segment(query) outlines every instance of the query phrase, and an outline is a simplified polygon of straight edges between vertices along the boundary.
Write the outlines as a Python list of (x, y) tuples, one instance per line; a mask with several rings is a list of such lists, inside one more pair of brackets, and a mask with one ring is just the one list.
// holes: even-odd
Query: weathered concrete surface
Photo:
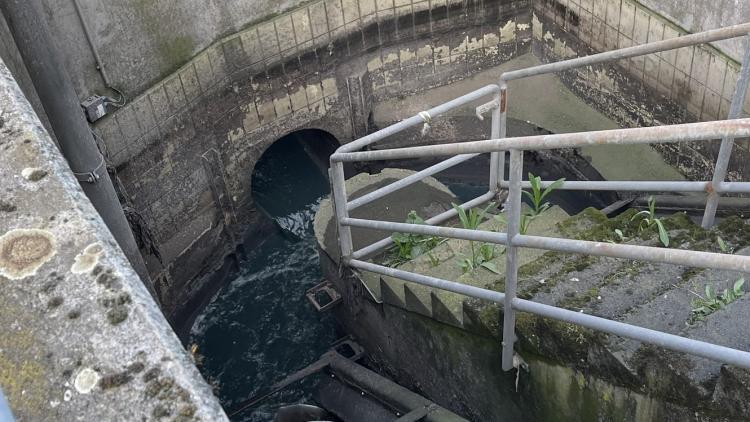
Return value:
[[(740, 0), (639, 0), (645, 5), (691, 32), (698, 32), (718, 28), (725, 26), (740, 24), (750, 21), (750, 3)], [(736, 60), (741, 60), (747, 40), (740, 39), (722, 41), (715, 44)]]
[[(141, 92), (182, 65), (219, 38), (229, 33), (236, 32), (254, 22), (268, 18), (306, 2), (305, 0), (265, 0), (249, 2), (240, 0), (209, 2), (198, 0), (172, 0), (155, 2), (138, 0), (116, 1), (97, 0), (93, 1), (80, 1), (83, 15), (91, 29), (95, 45), (114, 84), (130, 96)], [(64, 40), (67, 60), (66, 67), (73, 77), (80, 95), (84, 97), (94, 92), (105, 92), (101, 78), (97, 72), (94, 57), (88, 44), (72, 1), (56, 0), (43, 0), (49, 23), (59, 40)]]
[[(381, 369), (406, 385), (418, 385), (429, 397), (475, 420), (517, 420), (522, 413), (524, 420), (740, 421), (748, 419), (748, 407), (741, 404), (748, 393), (747, 371), (705, 359), (669, 351), (523, 313), (517, 316), (518, 351), (529, 364), (529, 371), (522, 371), (518, 379), (498, 369), (502, 328), (501, 306), (365, 272), (341, 274), (337, 261), (335, 233), (331, 233), (330, 212), (324, 203), (316, 218), (316, 233), (321, 249), (321, 263), (328, 278), (335, 281), (345, 300), (336, 313), (342, 324), (364, 344)], [(691, 318), (692, 300), (708, 283), (718, 291), (731, 286), (741, 274), (615, 259), (524, 250), (520, 258), (518, 295), (522, 298), (744, 350), (750, 349), (746, 325), (742, 323), (750, 299), (747, 295), (700, 321)], [(655, 230), (640, 231), (632, 210), (612, 220), (592, 208), (570, 219), (554, 207), (533, 222), (529, 233), (599, 241), (623, 242), (613, 231), (620, 228), (630, 244), (658, 245)], [(715, 230), (703, 230), (682, 213), (663, 218), (673, 248), (720, 252), (716, 237), (724, 239), (729, 253), (749, 254), (750, 224), (737, 217), (726, 218)], [(416, 259), (398, 266), (406, 270), (503, 292), (505, 277), (481, 268), (464, 275), (457, 260), (470, 254), (467, 241), (450, 240)], [(424, 207), (423, 195), (411, 194), (414, 202), (379, 200), (374, 217), (389, 220), (403, 219), (406, 209)], [(378, 179), (359, 176), (349, 187), (361, 193), (380, 183)], [(487, 230), (501, 230), (503, 225), (491, 220), (481, 226)], [(504, 256), (500, 255), (493, 261), (502, 273)], [(428, 191), (435, 188), (417, 184), (414, 189)], [(354, 232), (355, 243), (361, 244), (361, 232)], [(391, 215), (389, 205), (397, 205)]]
[[(508, 118), (530, 122), (554, 133), (566, 133), (620, 128), (619, 124), (573, 93), (556, 75), (551, 74), (509, 82)], [(469, 92), (490, 84), (496, 83), (500, 74), (504, 72), (543, 64), (535, 55), (528, 53), (514, 58), (500, 65), (480, 72), (446, 86), (436, 87), (405, 98), (396, 97), (376, 103), (373, 109), (373, 118), (378, 127), (385, 127), (401, 120), (405, 116), (410, 116), (455, 98), (457, 92)], [(591, 160), (591, 164), (608, 180), (679, 180), (685, 178), (677, 170), (664, 162), (664, 158), (649, 145), (624, 146), (610, 145), (585, 147), (580, 151)], [(467, 134), (465, 124), (441, 138), (451, 138), (474, 139), (473, 135)], [(474, 117), (476, 104), (469, 105), (451, 112), (450, 116)], [(489, 132), (488, 117), (485, 122), (473, 121), (474, 126), (481, 126)], [(508, 136), (519, 136), (509, 131)], [(430, 138), (437, 137), (430, 133)]]
[(0, 325), (4, 334), (0, 337), (0, 384), (16, 417), (21, 420), (226, 420), (218, 402), (182, 347), (161, 313), (77, 183), (62, 157), (39, 122), (5, 65), (0, 60), (0, 178), (4, 181), (0, 193)]
[[(524, 0), (485, 0), (481, 2), (400, 2), (364, 0), (327, 0), (301, 4), (289, 12), (240, 28), (231, 26), (249, 15), (221, 17), (214, 12), (235, 3), (213, 6), (193, 27), (181, 23), (178, 31), (154, 31), (154, 20), (167, 6), (128, 1), (119, 5), (84, 3), (84, 14), (96, 16), (97, 41), (106, 40), (107, 53), (117, 57), (103, 57), (113, 78), (144, 78), (128, 105), (95, 125), (107, 149), (109, 162), (116, 167), (142, 224), (152, 231), (162, 259), (147, 248), (143, 251), (170, 320), (177, 321), (213, 283), (209, 275), (219, 269), (248, 228), (259, 224), (250, 182), (255, 163), (269, 145), (288, 133), (305, 128), (322, 129), (344, 144), (375, 129), (369, 117), (373, 105), (384, 101), (400, 110), (411, 101), (408, 95), (447, 85), (435, 99), (463, 94), (461, 80), (487, 69), (491, 69), (531, 50), (544, 62), (679, 35), (679, 30), (647, 9), (628, 0), (614, 0), (592, 4), (571, 0), (561, 3)], [(693, 49), (686, 53), (675, 53), (564, 74), (560, 80), (584, 101), (567, 94), (550, 96), (561, 109), (582, 111), (586, 101), (602, 113), (554, 114), (522, 101), (541, 86), (535, 78), (511, 86), (510, 109), (521, 118), (555, 126), (551, 130), (587, 129), (583, 120), (591, 120), (593, 127), (632, 126), (679, 122), (699, 118), (716, 118), (725, 113), (737, 64), (714, 49)], [(586, 152), (607, 177), (622, 179), (638, 177), (679, 178), (679, 174), (663, 167), (655, 171), (658, 155), (646, 147), (627, 151), (609, 147)], [(73, 66), (88, 66), (88, 73), (70, 71), (86, 80), (94, 78), (90, 56), (70, 2), (49, 0), (48, 9), (56, 29), (70, 35)], [(690, 178), (705, 178), (711, 168), (716, 146), (681, 145), (659, 149), (665, 159)], [(128, 60), (133, 52), (117, 49), (126, 38), (139, 47), (138, 54), (165, 48), (182, 66), (146, 89), (163, 68), (146, 53), (141, 61)], [(736, 181), (744, 172), (749, 141), (739, 141), (729, 177)], [(193, 19), (190, 2), (178, 5), (160, 28)], [(148, 30), (135, 35), (113, 35), (119, 23), (135, 19)], [(208, 46), (200, 51), (184, 48), (193, 33), (199, 33), (195, 45)], [(207, 23), (221, 20), (222, 37), (209, 35), (220, 29)], [(621, 164), (633, 160), (644, 165), (638, 171)], [(494, 81), (489, 70), (475, 81)], [(291, 1), (276, 4), (280, 9), (298, 4)], [(414, 98), (415, 105), (430, 99)]]

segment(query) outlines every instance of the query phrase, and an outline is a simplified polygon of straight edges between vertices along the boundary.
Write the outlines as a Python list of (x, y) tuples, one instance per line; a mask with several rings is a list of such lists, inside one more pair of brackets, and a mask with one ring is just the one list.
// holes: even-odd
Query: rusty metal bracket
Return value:
[[(332, 283), (327, 280), (325, 280), (307, 291), (306, 296), (309, 302), (315, 307), (318, 312), (324, 312), (329, 310), (342, 301), (342, 298), (338, 291), (336, 291)], [(323, 304), (319, 303), (318, 296), (321, 293), (325, 294), (329, 299), (329, 301)]]

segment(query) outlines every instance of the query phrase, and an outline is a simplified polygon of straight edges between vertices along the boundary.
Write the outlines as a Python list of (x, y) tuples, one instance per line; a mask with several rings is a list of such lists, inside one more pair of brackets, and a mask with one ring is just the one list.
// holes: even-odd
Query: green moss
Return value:
[(554, 361), (566, 364), (577, 362), (586, 361), (589, 348), (598, 340), (601, 335), (583, 327), (537, 316), (526, 313), (517, 313), (516, 330), (519, 337), (521, 350), (548, 358)]
[(171, 74), (193, 57), (194, 51), (196, 46), (192, 38), (185, 36), (177, 36), (177, 37), (160, 41), (158, 45), (158, 51), (163, 63), (163, 75)]
[(586, 305), (593, 300), (596, 299), (599, 294), (599, 287), (593, 287), (589, 289), (582, 295), (563, 299), (558, 303), (558, 306), (569, 309), (579, 310), (585, 308), (585, 304)]
[(681, 275), (681, 279), (684, 281), (688, 281), (697, 275), (705, 271), (705, 269), (703, 268), (699, 268), (691, 267), (686, 269), (685, 270)]
[(745, 220), (735, 215), (722, 219), (716, 228), (724, 240), (738, 247), (744, 247), (750, 245), (750, 224), (747, 224)]

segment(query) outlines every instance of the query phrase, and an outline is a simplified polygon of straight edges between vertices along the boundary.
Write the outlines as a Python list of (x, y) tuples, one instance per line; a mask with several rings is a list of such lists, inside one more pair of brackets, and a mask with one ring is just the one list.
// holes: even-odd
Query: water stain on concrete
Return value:
[(34, 274), (40, 267), (51, 259), (56, 253), (55, 241), (51, 233), (43, 230), (33, 229), (15, 229), (0, 237), (0, 275), (13, 279), (21, 279)]

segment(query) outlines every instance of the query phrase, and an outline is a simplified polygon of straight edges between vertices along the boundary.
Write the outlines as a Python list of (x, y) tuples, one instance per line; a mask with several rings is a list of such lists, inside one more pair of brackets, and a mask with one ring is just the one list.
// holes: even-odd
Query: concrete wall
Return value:
[(3, 181), (0, 193), (0, 323), (3, 333), (0, 337), (0, 385), (17, 420), (51, 421), (62, 420), (153, 420), (165, 417), (202, 420), (227, 420), (218, 401), (169, 327), (164, 317), (78, 184), (63, 158), (49, 137), (5, 65), (0, 59), (0, 177)]
[[(750, 3), (742, 0), (641, 0), (641, 4), (662, 15), (688, 32), (698, 32), (730, 25), (745, 23), (750, 21)], [(745, 40), (738, 39), (718, 42), (717, 46), (736, 60), (741, 60), (745, 45)]]
[[(159, 80), (171, 73), (222, 36), (236, 32), (250, 24), (302, 4), (305, 0), (265, 0), (247, 1), (239, 0), (217, 1), (189, 0), (164, 0), (158, 1), (136, 0), (109, 1), (105, 0), (79, 0), (83, 15), (91, 28), (95, 45), (114, 84), (130, 96), (139, 94)], [(72, 0), (43, 0), (49, 21), (67, 53), (67, 66), (82, 97), (104, 88), (96, 70), (94, 57), (86, 40)]]
[[(626, 127), (724, 119), (727, 115), (739, 71), (739, 63), (713, 46), (703, 45), (635, 58), (564, 73), (564, 78), (570, 87)], [(534, 33), (538, 53), (548, 62), (677, 37), (687, 33), (680, 26), (634, 0), (560, 0), (535, 2)], [(710, 180), (718, 148), (717, 142), (656, 146), (667, 161), (693, 180)], [(729, 179), (738, 180), (744, 174), (748, 174), (747, 158), (750, 153), (750, 141), (737, 141), (730, 168)], [(744, 106), (746, 114), (750, 109), (750, 95)]]
[(375, 99), (417, 91), (463, 78), (481, 69), (500, 63), (519, 52), (528, 51), (531, 36), (529, 0), (486, 1), (481, 3), (419, 1), (398, 6), (385, 1), (318, 1), (229, 36), (210, 46), (181, 68), (134, 99), (126, 107), (95, 125), (137, 210), (154, 231), (164, 262), (147, 257), (168, 315), (177, 320), (176, 309), (185, 307), (189, 298), (199, 296), (207, 284), (206, 278), (232, 249), (245, 230), (261, 222), (252, 202), (250, 180), (255, 163), (268, 146), (284, 135), (299, 129), (316, 128), (329, 132), (342, 144), (369, 132), (368, 111)]
[[(201, 279), (216, 270), (247, 228), (261, 221), (252, 204), (250, 179), (256, 159), (278, 138), (300, 128), (319, 128), (333, 134), (342, 144), (371, 130), (367, 116), (373, 102), (443, 85), (503, 62), (531, 47), (546, 60), (555, 60), (680, 35), (681, 28), (633, 0), (475, 0), (324, 0), (307, 3), (290, 11), (247, 26), (262, 15), (302, 4), (292, 1), (263, 5), (234, 1), (199, 6), (190, 2), (83, 2), (84, 15), (91, 23), (111, 78), (134, 98), (126, 107), (95, 125), (107, 147), (109, 162), (117, 169), (134, 207), (154, 233), (163, 259), (146, 256), (169, 315), (207, 285)], [(738, 65), (716, 49), (700, 47), (564, 74), (571, 87), (625, 127), (715, 118), (725, 115)], [(102, 84), (71, 1), (45, 0), (48, 17), (68, 53), (68, 66), (82, 94)], [(669, 161), (691, 177), (703, 178), (711, 172), (713, 149), (682, 146), (677, 149), (661, 149)], [(736, 154), (730, 177), (740, 176), (745, 155)], [(738, 151), (750, 151), (748, 143), (739, 142)]]
[[(115, 85), (131, 96), (139, 94), (159, 80), (168, 75), (221, 37), (240, 31), (255, 22), (268, 19), (282, 12), (310, 2), (303, 0), (262, 0), (250, 2), (239, 0), (208, 2), (197, 0), (173, 0), (154, 2), (140, 0), (110, 1), (109, 0), (80, 1), (83, 14), (92, 29), (95, 44)], [(68, 53), (68, 68), (82, 97), (104, 89), (96, 70), (94, 59), (71, 0), (43, 0), (50, 23)], [(642, 4), (666, 17), (687, 31), (694, 32), (750, 21), (750, 5), (739, 0), (642, 0)], [(366, 17), (372, 9), (379, 15), (386, 15), (399, 8), (425, 8), (428, 1), (372, 0), (354, 2), (347, 0), (334, 0), (326, 3), (326, 9), (343, 10), (358, 2), (362, 17)], [(735, 59), (741, 57), (742, 44), (736, 40), (717, 44)], [(430, 2), (434, 9), (439, 8), (440, 1)], [(337, 26), (335, 17), (329, 24)], [(480, 5), (483, 1), (469, 1)]]

